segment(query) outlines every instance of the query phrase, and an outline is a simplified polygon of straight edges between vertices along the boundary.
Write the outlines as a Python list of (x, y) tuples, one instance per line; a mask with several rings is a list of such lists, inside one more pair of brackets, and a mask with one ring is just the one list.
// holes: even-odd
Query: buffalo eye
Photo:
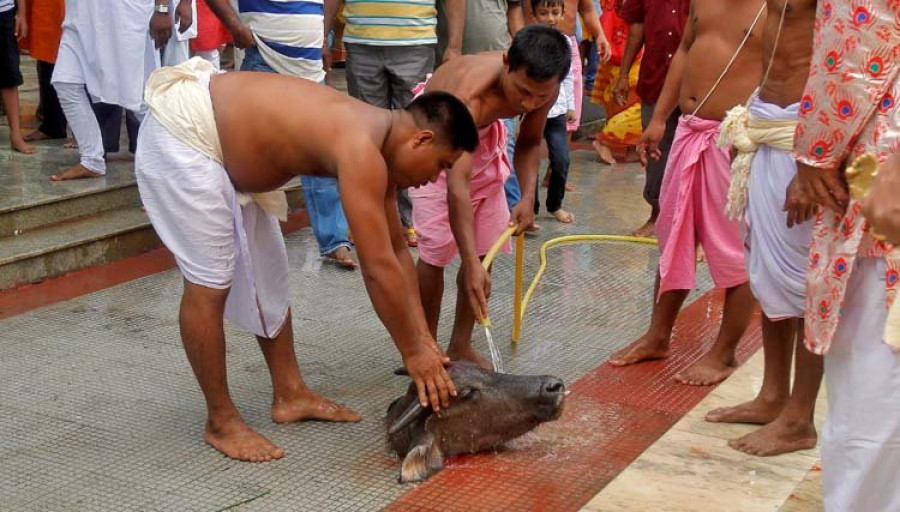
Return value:
[(478, 389), (474, 388), (464, 388), (459, 395), (463, 400), (470, 400), (474, 398), (479, 393)]

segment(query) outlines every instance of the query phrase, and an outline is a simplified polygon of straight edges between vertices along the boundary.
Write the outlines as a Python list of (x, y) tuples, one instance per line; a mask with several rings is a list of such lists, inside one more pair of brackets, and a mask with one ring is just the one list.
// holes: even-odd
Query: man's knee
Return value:
[(193, 282), (186, 278), (184, 280), (183, 305), (203, 305), (216, 308), (220, 307), (223, 309), (231, 288), (230, 284), (223, 287), (210, 286)]

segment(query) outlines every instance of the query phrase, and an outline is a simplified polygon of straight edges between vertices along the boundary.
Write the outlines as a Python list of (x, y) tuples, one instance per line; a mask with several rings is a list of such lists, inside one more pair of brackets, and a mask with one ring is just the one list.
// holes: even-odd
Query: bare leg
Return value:
[(706, 421), (714, 422), (764, 424), (771, 422), (781, 413), (790, 395), (790, 379), (794, 340), (797, 334), (797, 319), (788, 319), (776, 322), (771, 321), (767, 316), (763, 315), (762, 322), (762, 329), (764, 360), (764, 373), (762, 386), (756, 398), (750, 401), (736, 406), (717, 409), (707, 414)]
[(457, 275), (457, 293), (455, 317), (451, 338), (446, 354), (452, 360), (464, 360), (473, 362), (486, 369), (493, 370), (493, 364), (479, 355), (472, 347), (472, 335), (475, 322), (475, 317), (465, 291), (462, 272), (461, 268)]
[(815, 406), (823, 374), (823, 357), (813, 354), (806, 349), (802, 342), (802, 334), (803, 330), (801, 321), (796, 347), (794, 384), (790, 398), (780, 415), (772, 422), (752, 433), (729, 442), (731, 447), (749, 454), (761, 456), (770, 456), (813, 448), (817, 443), (817, 433), (813, 421)]
[(625, 366), (645, 361), (661, 359), (668, 357), (671, 334), (679, 311), (690, 290), (673, 290), (666, 292), (657, 300), (660, 278), (657, 272), (654, 290), (654, 303), (650, 326), (647, 332), (640, 338), (630, 345), (614, 353), (609, 360), (613, 366)]
[(444, 289), (444, 269), (426, 263), (420, 258), (417, 263), (417, 274), (421, 299), (429, 329), (434, 339), (437, 340), (437, 331), (440, 317), (442, 297)]
[(21, 133), (20, 122), (19, 96), (17, 87), (1, 88), (0, 92), (10, 131), (10, 146), (15, 151), (26, 154), (34, 154), (38, 149), (24, 140)]
[(275, 339), (257, 338), (270, 372), (273, 388), (273, 403), (271, 413), (273, 421), (280, 423), (307, 420), (316, 420), (346, 422), (359, 422), (362, 416), (346, 407), (336, 404), (313, 392), (306, 385), (301, 376), (294, 350), (294, 340), (290, 312), (282, 329)]
[(659, 214), (659, 207), (658, 206), (651, 206), (651, 214), (647, 221), (643, 225), (632, 232), (631, 235), (638, 237), (650, 237), (655, 236), (656, 221)]
[(754, 310), (755, 301), (748, 282), (726, 290), (723, 319), (716, 341), (713, 346), (703, 357), (688, 368), (676, 375), (675, 379), (683, 384), (703, 386), (717, 384), (729, 376), (736, 368), (735, 349), (751, 320)]
[(284, 451), (247, 426), (231, 399), (227, 383), (223, 318), (225, 302), (229, 291), (203, 287), (186, 281), (180, 308), (179, 321), (182, 339), (187, 355), (205, 398), (208, 411), (205, 436), (206, 442), (230, 458), (254, 462), (263, 462), (284, 457)]

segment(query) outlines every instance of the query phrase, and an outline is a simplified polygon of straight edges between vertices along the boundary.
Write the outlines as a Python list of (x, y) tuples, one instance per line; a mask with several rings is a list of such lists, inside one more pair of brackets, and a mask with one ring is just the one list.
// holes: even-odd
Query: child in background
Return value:
[[(561, 84), (556, 102), (549, 112), (544, 131), (549, 157), (549, 182), (545, 207), (559, 222), (570, 223), (574, 222), (574, 215), (561, 208), (566, 189), (566, 184), (570, 161), (566, 126), (567, 122), (575, 119), (575, 104), (574, 77), (570, 66), (568, 74)], [(565, 8), (565, 0), (532, 0), (531, 6), (536, 22), (555, 28), (563, 19)], [(539, 190), (535, 195), (534, 214), (540, 213)]]

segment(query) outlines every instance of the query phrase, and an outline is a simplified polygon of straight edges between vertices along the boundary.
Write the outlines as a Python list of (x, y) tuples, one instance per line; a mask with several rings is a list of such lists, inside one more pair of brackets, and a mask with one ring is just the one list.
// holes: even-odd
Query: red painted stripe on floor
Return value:
[[(129, 281), (174, 268), (175, 260), (165, 247), (120, 260), (72, 272), (34, 284), (23, 285), (6, 291), (0, 291), (0, 320), (53, 304), (112, 287)], [(287, 235), (310, 225), (307, 211), (302, 210), (290, 214), (287, 222), (282, 224), (282, 231)]]
[[(447, 461), (447, 469), (404, 495), (386, 509), (393, 512), (430, 511), (577, 511), (583, 506), (710, 392), (714, 387), (691, 387), (674, 382), (673, 376), (694, 361), (711, 346), (717, 333), (721, 316), (721, 293), (709, 292), (684, 309), (678, 319), (671, 357), (667, 360), (619, 368), (603, 363), (573, 384), (563, 416), (555, 422), (543, 426), (529, 436), (514, 442), (510, 450), (495, 454), (483, 454), (460, 457)], [(738, 359), (742, 365), (761, 345), (760, 323), (755, 319), (739, 346)]]

